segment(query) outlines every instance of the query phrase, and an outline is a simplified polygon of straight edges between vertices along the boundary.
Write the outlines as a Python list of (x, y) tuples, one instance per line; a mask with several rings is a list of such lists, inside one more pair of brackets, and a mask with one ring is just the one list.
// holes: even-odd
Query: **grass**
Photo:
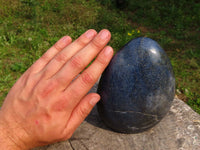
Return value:
[(90, 28), (94, 28), (98, 31), (105, 27), (112, 32), (112, 38), (109, 44), (117, 51), (121, 47), (131, 39), (140, 36), (146, 36), (155, 39), (166, 51), (173, 65), (176, 78), (176, 94), (196, 111), (200, 114), (200, 88), (199, 84), (200, 80), (200, 39), (200, 10), (200, 3), (195, 0), (172, 0), (166, 1), (148, 0), (150, 1), (141, 0), (136, 3), (133, 1), (124, 0), (118, 7), (115, 0), (28, 0), (8, 0), (4, 1), (0, 1), (0, 105), (9, 90), (22, 73), (50, 47), (54, 43), (61, 37), (67, 34), (74, 39)]

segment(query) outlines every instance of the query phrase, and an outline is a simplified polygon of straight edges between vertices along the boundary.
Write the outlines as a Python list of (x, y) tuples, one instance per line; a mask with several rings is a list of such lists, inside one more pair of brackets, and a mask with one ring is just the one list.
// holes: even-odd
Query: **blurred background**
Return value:
[(104, 28), (111, 30), (112, 38), (109, 44), (114, 48), (116, 52), (126, 43), (133, 38), (143, 36), (151, 38), (155, 40), (161, 45), (168, 55), (173, 66), (176, 78), (176, 95), (182, 100), (192, 107), (196, 112), (200, 113), (200, 4), (199, 0), (138, 0), (0, 0), (0, 105), (1, 105), (10, 88), (22, 74), (36, 60), (52, 45), (60, 38), (65, 35), (69, 35), (74, 39), (90, 28), (99, 31)]

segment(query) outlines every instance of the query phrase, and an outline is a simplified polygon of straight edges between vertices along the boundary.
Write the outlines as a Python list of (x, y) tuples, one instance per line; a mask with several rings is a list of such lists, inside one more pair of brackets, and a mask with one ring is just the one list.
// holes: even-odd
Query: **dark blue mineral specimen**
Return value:
[(175, 93), (175, 80), (172, 67), (169, 59), (163, 49), (159, 46), (157, 42), (149, 38), (144, 37), (140, 37), (132, 40), (123, 47), (113, 58), (111, 62), (102, 75), (97, 92), (101, 95), (101, 99), (97, 105), (99, 114), (100, 116), (107, 126), (111, 128), (115, 131), (125, 133), (136, 133), (144, 131), (152, 127), (158, 123), (166, 114), (169, 110), (173, 100)]

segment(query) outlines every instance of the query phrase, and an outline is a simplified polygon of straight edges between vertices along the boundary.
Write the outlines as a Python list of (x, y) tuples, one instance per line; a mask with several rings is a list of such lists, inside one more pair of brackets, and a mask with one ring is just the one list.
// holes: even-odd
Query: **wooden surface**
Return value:
[[(172, 106), (169, 112), (161, 121), (161, 122), (151, 129), (142, 133), (136, 134), (123, 134), (114, 132), (110, 129), (105, 126), (99, 117), (97, 111), (96, 106), (87, 118), (76, 131), (70, 140), (34, 149), (35, 150), (200, 150), (200, 115), (196, 113), (187, 105), (179, 99), (175, 98), (173, 102)], [(96, 91), (97, 84), (92, 89), (93, 92)]]

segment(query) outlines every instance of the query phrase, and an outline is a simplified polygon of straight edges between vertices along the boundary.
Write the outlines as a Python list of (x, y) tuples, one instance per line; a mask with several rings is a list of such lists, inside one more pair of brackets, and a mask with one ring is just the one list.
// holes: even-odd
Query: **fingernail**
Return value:
[(104, 55), (107, 56), (111, 55), (112, 51), (113, 51), (111, 47), (109, 47), (109, 46), (105, 48)]
[(100, 37), (101, 39), (105, 39), (108, 38), (109, 34), (110, 33), (106, 30), (102, 30), (100, 33)]
[(101, 99), (98, 97), (94, 97), (90, 100), (90, 104), (94, 106), (95, 104), (96, 106), (96, 103)]
[(94, 37), (94, 32), (92, 30), (88, 30), (85, 34), (88, 39), (92, 39), (90, 38)]
[(67, 42), (69, 39), (69, 37), (67, 36), (63, 37), (62, 40), (63, 42)]

